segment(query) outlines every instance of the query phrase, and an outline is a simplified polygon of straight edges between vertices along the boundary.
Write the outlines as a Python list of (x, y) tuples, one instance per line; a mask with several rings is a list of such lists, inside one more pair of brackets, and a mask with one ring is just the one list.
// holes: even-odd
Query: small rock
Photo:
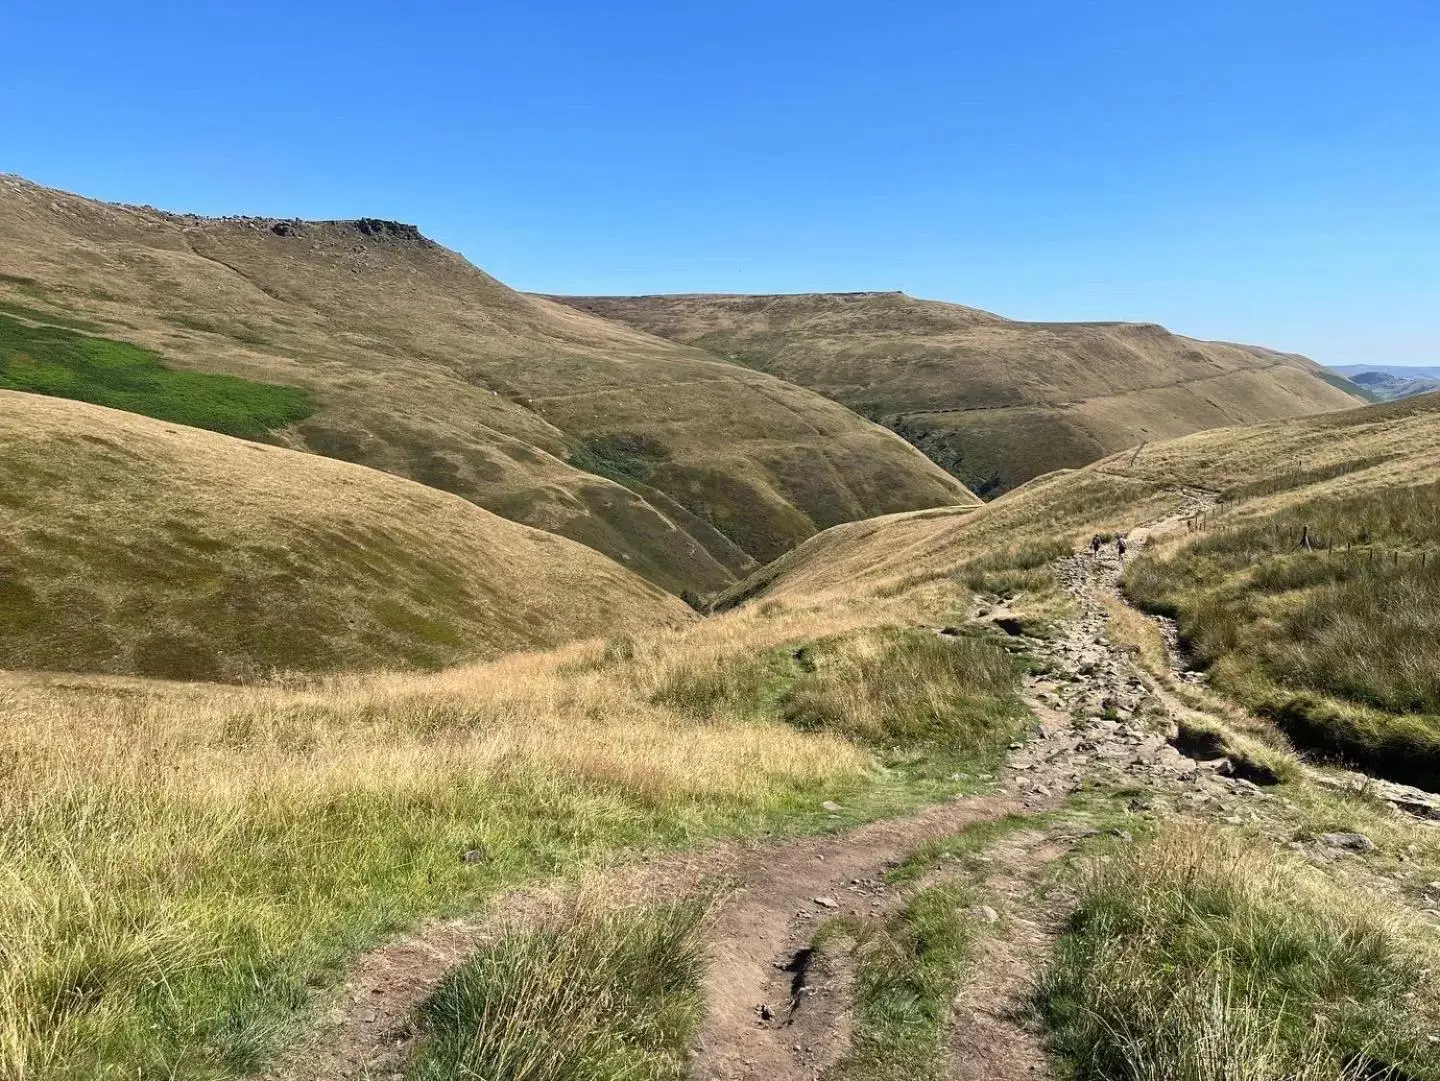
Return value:
[(1363, 834), (1350, 832), (1333, 832), (1320, 835), (1318, 839), (1323, 844), (1356, 852), (1369, 852), (1374, 850), (1376, 846), (1372, 840)]
[(842, 805), (832, 801), (827, 800), (822, 802), (821, 807), (827, 812), (834, 813), (842, 810)]
[(972, 912), (977, 918), (986, 923), (994, 923), (999, 921), (999, 913), (993, 908), (987, 905), (980, 905), (972, 909)]
[(830, 909), (834, 909), (838, 907), (838, 903), (834, 898), (828, 897), (814, 897), (813, 903), (823, 908)]

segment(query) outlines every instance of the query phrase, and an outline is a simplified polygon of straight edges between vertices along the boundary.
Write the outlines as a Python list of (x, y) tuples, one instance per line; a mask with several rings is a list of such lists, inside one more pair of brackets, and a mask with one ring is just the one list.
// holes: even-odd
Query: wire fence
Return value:
[[(1257, 528), (1256, 540), (1265, 535), (1270, 544), (1256, 544), (1253, 554), (1255, 558), (1301, 552), (1334, 559), (1355, 570), (1374, 571), (1388, 570), (1440, 571), (1440, 551), (1424, 548), (1397, 548), (1376, 544), (1365, 539), (1341, 538), (1323, 533), (1307, 524)], [(1233, 511), (1238, 500), (1221, 498), (1215, 504), (1184, 519), (1188, 533), (1207, 532)]]

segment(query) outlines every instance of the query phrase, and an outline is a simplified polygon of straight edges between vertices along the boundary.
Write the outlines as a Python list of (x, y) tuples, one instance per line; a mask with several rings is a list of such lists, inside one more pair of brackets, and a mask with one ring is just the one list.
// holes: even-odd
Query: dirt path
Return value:
[[(849, 1050), (851, 989), (848, 970), (815, 963), (808, 949), (818, 922), (831, 915), (884, 916), (900, 902), (903, 892), (885, 884), (885, 872), (933, 837), (1008, 814), (1055, 808), (1083, 782), (1141, 783), (1147, 808), (1232, 817), (1247, 804), (1274, 798), (1254, 785), (1222, 774), (1218, 763), (1196, 763), (1167, 741), (1169, 723), (1183, 706), (1125, 650), (1110, 644), (1104, 599), (1116, 595), (1119, 569), (1112, 547), (1097, 558), (1082, 554), (1058, 560), (1057, 575), (1078, 613), (1053, 638), (1024, 642), (1047, 669), (1027, 679), (1025, 694), (1038, 722), (1025, 742), (1014, 745), (992, 795), (957, 799), (905, 817), (872, 823), (845, 834), (761, 845), (721, 844), (702, 852), (638, 861), (609, 875), (622, 893), (659, 899), (686, 894), (719, 877), (737, 884), (714, 927), (705, 993), (707, 1008), (692, 1060), (694, 1081), (812, 1081)], [(1002, 894), (1009, 916), (1001, 933), (982, 940), (973, 977), (959, 998), (947, 1068), (957, 1081), (1045, 1077), (1048, 1065), (1038, 1039), (1025, 1028), (1018, 1008), (1056, 934), (1067, 905), (1062, 897), (1036, 903), (1030, 895), (1048, 863), (1065, 852), (1066, 841), (1025, 833), (1001, 843), (1006, 862), (991, 886)], [(344, 1081), (395, 1076), (413, 1047), (413, 1014), (457, 963), (495, 932), (489, 917), (466, 924), (444, 924), (371, 952), (358, 965), (323, 1031), (268, 1077), (278, 1081)], [(491, 906), (509, 925), (527, 914), (537, 919), (555, 915), (564, 899), (544, 891), (506, 894)], [(1185, 490), (1178, 513), (1130, 533), (1134, 549), (1157, 535), (1184, 529), (1183, 520), (1214, 501), (1209, 493)], [(1005, 615), (1003, 605), (986, 618)]]

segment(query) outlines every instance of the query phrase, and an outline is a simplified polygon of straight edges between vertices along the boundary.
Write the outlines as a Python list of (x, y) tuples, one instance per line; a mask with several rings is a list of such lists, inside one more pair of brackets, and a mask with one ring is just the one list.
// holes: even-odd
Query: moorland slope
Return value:
[(1147, 610), (1174, 619), (1187, 654), (1216, 687), (1250, 712), (1272, 720), (1292, 741), (1324, 755), (1337, 755), (1390, 778), (1431, 787), (1440, 771), (1440, 706), (1435, 659), (1440, 650), (1440, 548), (1436, 547), (1440, 470), (1440, 393), (1253, 427), (1208, 431), (1113, 456), (1078, 471), (1060, 471), (1032, 482), (978, 510), (900, 515), (830, 529), (733, 589), (722, 605), (761, 595), (808, 603), (869, 592), (882, 596), (980, 573), (997, 552), (1068, 550), (1090, 533), (1111, 534), (1156, 517), (1182, 493), (1195, 493), (1217, 510), (1131, 565), (1123, 581), (1127, 595)]
[[(278, 415), (267, 439), (384, 470), (457, 494), (499, 515), (588, 544), (670, 590), (716, 588), (831, 524), (888, 512), (973, 501), (963, 486), (890, 433), (818, 394), (649, 334), (513, 291), (410, 226), (382, 220), (312, 222), (251, 218), (216, 219), (99, 202), (0, 176), (0, 313), (21, 327), (59, 327), (81, 336), (140, 347), (168, 370), (234, 377), (302, 393), (304, 416)], [(0, 384), (64, 395), (62, 385), (17, 386)]]
[(283, 673), (434, 667), (588, 637), (620, 621), (642, 626), (685, 623), (690, 611), (671, 595), (583, 545), (505, 520), (456, 497), (379, 471), (53, 397), (0, 391), (0, 667), (232, 681)]
[(1307, 358), (1256, 347), (1188, 339), (1154, 324), (1018, 322), (962, 305), (917, 299), (898, 292), (764, 296), (698, 295), (557, 298), (579, 309), (712, 352), (737, 363), (809, 387), (896, 431), (980, 494), (992, 496), (1054, 469), (1080, 466), (1118, 450), (1214, 427), (1253, 423), (1355, 406), (1360, 394)]

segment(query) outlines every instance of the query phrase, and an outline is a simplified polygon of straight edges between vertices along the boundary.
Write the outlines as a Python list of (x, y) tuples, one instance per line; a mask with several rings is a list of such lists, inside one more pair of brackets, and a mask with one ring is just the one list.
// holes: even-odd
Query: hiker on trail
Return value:
[(1123, 569), (1124, 565), (1125, 556), (1127, 549), (1127, 544), (1124, 534), (1116, 536), (1116, 548), (1120, 567)]
[(1091, 545), (1092, 559), (1097, 558), (1102, 547), (1103, 543), (1102, 539), (1098, 533), (1092, 537)]

